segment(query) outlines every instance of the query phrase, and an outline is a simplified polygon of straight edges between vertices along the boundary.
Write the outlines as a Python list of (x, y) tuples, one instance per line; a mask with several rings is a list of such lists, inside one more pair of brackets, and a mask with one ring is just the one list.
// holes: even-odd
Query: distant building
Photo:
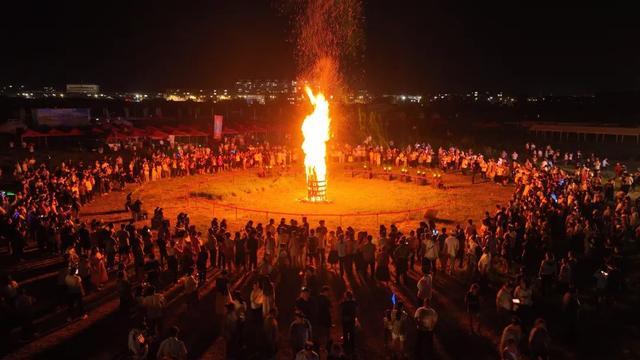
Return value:
[(265, 95), (269, 96), (269, 99), (274, 99), (281, 96), (284, 97), (297, 94), (300, 90), (300, 87), (297, 81), (291, 80), (240, 80), (235, 82), (235, 95)]
[(422, 101), (422, 95), (405, 95), (399, 94), (401, 95), (393, 94), (386, 94), (382, 96), (383, 98), (390, 99), (391, 103), (397, 104), (404, 103), (421, 103)]
[(70, 95), (95, 95), (99, 94), (99, 86), (94, 84), (66, 84), (66, 93)]

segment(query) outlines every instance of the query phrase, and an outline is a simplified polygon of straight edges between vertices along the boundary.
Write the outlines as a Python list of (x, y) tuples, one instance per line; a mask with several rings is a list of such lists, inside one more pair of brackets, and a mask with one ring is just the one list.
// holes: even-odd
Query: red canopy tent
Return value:
[(55, 128), (46, 133), (47, 138), (48, 137), (59, 137), (66, 136), (68, 135), (64, 132), (58, 129), (55, 129)]
[(183, 126), (182, 125), (179, 129), (190, 136), (197, 137), (205, 137), (209, 136), (209, 134), (205, 132), (198, 130), (194, 128)]
[(149, 126), (149, 127), (144, 128), (149, 138), (156, 140), (163, 140), (168, 138), (169, 136), (170, 135), (154, 127)]
[(176, 128), (175, 128), (168, 126), (163, 126), (162, 129), (165, 132), (170, 135), (177, 136), (190, 136), (189, 134)]
[(106, 138), (108, 142), (110, 141), (124, 139), (131, 137), (130, 135), (125, 133), (119, 132), (117, 130), (113, 129), (110, 131), (109, 131), (107, 136), (106, 137)]
[(267, 132), (265, 128), (255, 125), (251, 125), (246, 128), (246, 132), (249, 133), (265, 133)]
[(131, 137), (144, 137), (148, 135), (147, 132), (141, 129), (137, 128), (133, 127), (135, 128), (131, 128), (129, 134), (127, 134)]
[(71, 130), (65, 133), (65, 136), (83, 136), (84, 134), (82, 131), (77, 128), (72, 128)]
[(240, 134), (240, 132), (234, 129), (227, 127), (223, 127), (222, 134), (225, 135), (236, 135)]
[(27, 129), (21, 136), (21, 138), (37, 138), (46, 137), (47, 135), (43, 133), (31, 129)]

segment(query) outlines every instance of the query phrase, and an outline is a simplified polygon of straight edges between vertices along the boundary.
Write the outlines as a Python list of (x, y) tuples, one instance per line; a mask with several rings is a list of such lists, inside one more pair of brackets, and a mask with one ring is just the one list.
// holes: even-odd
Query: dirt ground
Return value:
[[(513, 187), (487, 183), (471, 184), (471, 177), (458, 174), (442, 174), (447, 189), (438, 189), (430, 185), (420, 186), (413, 183), (405, 183), (398, 180), (389, 181), (382, 178), (367, 179), (363, 174), (353, 177), (351, 171), (342, 168), (331, 170), (327, 193), (330, 203), (313, 204), (301, 201), (306, 195), (305, 179), (302, 171), (291, 170), (284, 174), (258, 178), (256, 171), (237, 171), (212, 175), (208, 174), (166, 179), (147, 183), (140, 187), (129, 186), (134, 190), (133, 199), (140, 198), (143, 202), (145, 210), (152, 214), (155, 207), (163, 207), (166, 217), (174, 221), (178, 213), (187, 211), (194, 225), (204, 232), (213, 217), (226, 218), (232, 229), (238, 228), (250, 219), (265, 223), (271, 217), (278, 221), (283, 217), (287, 219), (307, 216), (312, 225), (324, 218), (330, 228), (340, 225), (353, 226), (358, 230), (377, 231), (378, 225), (395, 223), (402, 229), (414, 228), (426, 215), (434, 218), (443, 226), (454, 226), (469, 219), (479, 222), (485, 211), (493, 212), (497, 204), (506, 204), (513, 191)], [(105, 221), (124, 222), (130, 214), (115, 210), (123, 208), (126, 192), (108, 194), (82, 208), (82, 216), (88, 219), (96, 218)], [(400, 212), (395, 214), (384, 214), (388, 212)]]

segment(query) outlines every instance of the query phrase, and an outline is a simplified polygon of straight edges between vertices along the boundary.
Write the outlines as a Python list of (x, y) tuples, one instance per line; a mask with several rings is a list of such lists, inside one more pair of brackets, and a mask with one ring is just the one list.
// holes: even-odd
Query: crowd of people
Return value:
[[(126, 162), (119, 153), (93, 164), (65, 162), (52, 167), (29, 160), (17, 164), (14, 176), (23, 186), (14, 199), (3, 198), (2, 237), (10, 241), (13, 255), (20, 260), (27, 240), (33, 240), (43, 252), (64, 254), (65, 265), (58, 278), (62, 296), (68, 302), (69, 316), (87, 317), (82, 303), (86, 287), (100, 292), (112, 272), (116, 274), (122, 311), (136, 319), (129, 335), (129, 351), (137, 358), (147, 358), (150, 343), (164, 333), (163, 319), (166, 302), (161, 291), (170, 284), (181, 283), (190, 305), (198, 301), (197, 289), (207, 282), (207, 272), (215, 269), (216, 312), (219, 316), (228, 359), (240, 359), (257, 353), (269, 359), (282, 350), (278, 320), (281, 311), (292, 312), (295, 318), (288, 328), (288, 346), (296, 359), (316, 359), (322, 350), (332, 359), (347, 358), (357, 352), (358, 304), (353, 293), (331, 294), (331, 287), (319, 282), (319, 271), (333, 271), (339, 276), (358, 274), (386, 286), (390, 283), (407, 285), (410, 272), (420, 272), (412, 305), (393, 297), (393, 306), (379, 319), (385, 330), (385, 344), (392, 356), (424, 358), (434, 353), (433, 340), (439, 317), (447, 317), (433, 306), (435, 276), (456, 276), (470, 283), (464, 299), (470, 334), (480, 334), (495, 323), (486, 321), (486, 313), (495, 313), (499, 326), (504, 327), (497, 351), (503, 359), (521, 359), (523, 352), (536, 359), (549, 359), (551, 348), (549, 325), (563, 328), (565, 342), (572, 345), (578, 337), (582, 292), (594, 294), (596, 307), (605, 307), (615, 302), (626, 285), (625, 246), (640, 237), (640, 201), (628, 195), (640, 181), (640, 172), (627, 171), (621, 163), (613, 166), (614, 176), (606, 180), (602, 170), (612, 166), (607, 160), (578, 152), (562, 152), (549, 146), (540, 149), (530, 142), (519, 152), (503, 152), (494, 158), (452, 147), (435, 149), (425, 143), (406, 147), (346, 146), (334, 149), (330, 155), (344, 162), (369, 162), (372, 166), (430, 167), (470, 174), (473, 182), (480, 179), (515, 186), (510, 202), (485, 213), (478, 224), (471, 220), (446, 229), (428, 218), (412, 230), (382, 225), (377, 233), (356, 230), (357, 225), (329, 229), (323, 221), (311, 225), (306, 218), (255, 223), (250, 221), (241, 229), (230, 229), (224, 219), (213, 219), (204, 236), (190, 221), (188, 214), (179, 214), (172, 228), (159, 207), (154, 210), (151, 225), (123, 224), (78, 221), (80, 206), (109, 191), (124, 189), (126, 183), (142, 183), (168, 177), (270, 166), (286, 166), (297, 160), (287, 148), (226, 143), (216, 147), (155, 145), (135, 147)], [(304, 284), (293, 309), (277, 309), (275, 289), (278, 275), (292, 269), (301, 272)], [(2, 291), (5, 309), (29, 308), (18, 283), (7, 277)], [(187, 357), (187, 349), (178, 336), (180, 330), (172, 326), (169, 337), (159, 345), (157, 356)], [(249, 298), (231, 288), (231, 276), (249, 271), (255, 274)], [(538, 303), (556, 297), (561, 307), (562, 318), (545, 319)], [(134, 220), (143, 219), (141, 205), (129, 197), (125, 208), (134, 212)], [(495, 306), (488, 306), (486, 297), (496, 288)], [(24, 319), (20, 323), (28, 336), (34, 331)], [(342, 298), (335, 317), (333, 296)], [(342, 331), (338, 336), (331, 330), (337, 323)], [(409, 342), (414, 333), (417, 340)]]

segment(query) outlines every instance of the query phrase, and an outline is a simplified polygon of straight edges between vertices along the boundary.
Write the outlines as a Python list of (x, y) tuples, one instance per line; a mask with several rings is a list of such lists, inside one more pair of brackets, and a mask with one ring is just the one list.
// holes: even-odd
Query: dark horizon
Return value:
[[(392, 3), (375, 1), (364, 3), (366, 47), (363, 54), (362, 68), (348, 76), (359, 79), (352, 88), (366, 88), (374, 92), (459, 92), (472, 90), (532, 94), (585, 94), (640, 90), (640, 48), (635, 44), (640, 35), (640, 26), (631, 7), (622, 5), (599, 7), (587, 4), (547, 4), (525, 5), (508, 2), (482, 3), (466, 1), (455, 4), (440, 2), (397, 1)], [(0, 26), (6, 35), (4, 56), (0, 59), (0, 83), (63, 87), (67, 83), (95, 83), (108, 90), (163, 90), (169, 88), (218, 88), (232, 85), (236, 79), (294, 79), (297, 73), (289, 21), (270, 0), (200, 1), (178, 4), (164, 1), (126, 4), (103, 3), (99, 9), (85, 2), (45, 3), (29, 2), (7, 10)]]

